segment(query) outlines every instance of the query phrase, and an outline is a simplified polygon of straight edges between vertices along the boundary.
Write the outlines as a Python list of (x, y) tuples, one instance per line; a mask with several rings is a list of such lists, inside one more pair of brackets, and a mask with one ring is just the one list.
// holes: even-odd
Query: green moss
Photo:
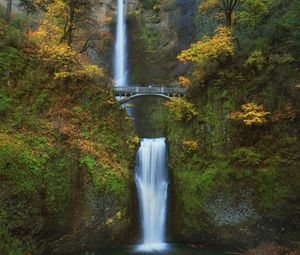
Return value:
[(14, 255), (24, 255), (26, 251), (24, 251), (24, 244), (17, 238), (9, 233), (5, 227), (1, 226), (1, 222), (0, 224), (0, 240), (1, 238), (0, 247), (0, 252), (1, 254)]
[(259, 165), (262, 161), (262, 156), (256, 152), (253, 148), (241, 147), (231, 153), (231, 157), (232, 161), (242, 166), (249, 167), (255, 167)]
[(47, 183), (46, 190), (46, 202), (49, 209), (53, 213), (57, 215), (63, 215), (70, 204), (71, 192), (71, 170), (74, 166), (74, 155), (70, 154), (63, 155), (63, 157), (56, 152), (52, 154), (48, 164), (44, 167), (48, 170), (44, 173), (43, 178), (44, 183)]
[(37, 192), (37, 177), (41, 170), (41, 165), (39, 160), (32, 156), (32, 152), (20, 145), (16, 145), (15, 143), (7, 143), (3, 140), (6, 138), (2, 138), (0, 148), (0, 174), (8, 179), (12, 184), (14, 188), (17, 193), (21, 193), (27, 196), (29, 196)]
[(26, 63), (24, 57), (20, 51), (12, 47), (7, 47), (5, 50), (0, 52), (0, 74), (1, 80), (7, 80), (10, 76), (14, 76), (14, 78), (18, 77), (20, 73), (23, 73), (25, 66), (26, 68)]
[(13, 102), (12, 98), (6, 95), (0, 91), (0, 116), (3, 116), (4, 115), (11, 109), (12, 105), (12, 100)]
[(97, 162), (92, 156), (88, 155), (87, 155), (80, 159), (80, 165), (82, 166), (86, 166), (91, 174), (91, 177), (94, 185), (98, 190), (99, 191), (105, 192), (113, 194), (117, 196), (124, 194), (126, 187), (126, 179), (123, 175), (119, 173), (114, 169), (111, 166), (100, 163), (102, 162)]
[(143, 0), (142, 2), (143, 8), (148, 9), (153, 9), (153, 7), (159, 3), (159, 0)]

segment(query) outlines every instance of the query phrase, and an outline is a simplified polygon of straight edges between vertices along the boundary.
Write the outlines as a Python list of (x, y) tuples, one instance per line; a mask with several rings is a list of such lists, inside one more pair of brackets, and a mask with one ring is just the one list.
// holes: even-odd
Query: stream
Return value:
[[(151, 252), (151, 255), (223, 255), (228, 254), (224, 249), (225, 248), (197, 248), (195, 249), (188, 246), (182, 245), (170, 244), (168, 250), (163, 252)], [(112, 249), (104, 250), (100, 250), (94, 253), (86, 253), (76, 254), (79, 255), (136, 255), (149, 254), (145, 252), (137, 252), (135, 248), (136, 247), (125, 247), (123, 248)], [(228, 250), (227, 252), (228, 252), (233, 250)]]

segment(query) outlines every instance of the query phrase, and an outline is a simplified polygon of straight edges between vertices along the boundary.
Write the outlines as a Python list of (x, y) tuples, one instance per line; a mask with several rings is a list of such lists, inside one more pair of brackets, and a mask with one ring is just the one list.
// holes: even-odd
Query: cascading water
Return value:
[[(167, 188), (168, 184), (167, 169), (167, 164), (166, 160), (167, 156), (165, 138), (159, 138), (155, 139), (142, 139), (140, 147), (137, 156), (136, 179), (141, 215), (141, 221), (143, 237), (142, 242), (137, 248), (138, 251), (146, 252), (166, 250), (167, 245), (164, 241), (165, 237), (166, 211), (167, 201)], [(116, 38), (114, 58), (114, 73), (115, 85), (118, 87), (124, 87), (128, 86), (127, 79), (127, 69), (126, 65), (127, 61), (126, 44), (126, 24), (125, 20), (126, 12), (126, 0), (118, 0)], [(126, 111), (130, 114), (130, 110)]]
[(137, 156), (136, 176), (135, 176), (141, 213), (142, 239), (142, 243), (137, 248), (138, 251), (147, 252), (164, 250), (168, 247), (165, 241), (166, 210), (167, 204), (167, 188), (168, 184), (167, 167), (167, 163), (166, 161), (167, 155), (165, 138), (159, 138), (155, 139), (142, 139), (140, 147)]
[(126, 62), (127, 57), (126, 50), (126, 40), (127, 42), (126, 33), (126, 24), (125, 20), (126, 12), (126, 0), (118, 0), (117, 15), (116, 41), (115, 45), (114, 60), (114, 73), (115, 85), (118, 87), (126, 87), (127, 85), (127, 71)]

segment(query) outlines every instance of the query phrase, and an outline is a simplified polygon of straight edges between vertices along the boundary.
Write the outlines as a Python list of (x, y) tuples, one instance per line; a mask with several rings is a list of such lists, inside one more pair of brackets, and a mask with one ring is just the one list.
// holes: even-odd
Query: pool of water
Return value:
[(103, 250), (97, 251), (93, 253), (87, 253), (77, 254), (80, 255), (142, 255), (146, 254), (153, 255), (223, 255), (227, 254), (228, 255), (230, 251), (232, 252), (233, 250), (227, 250), (223, 248), (192, 248), (188, 246), (180, 245), (170, 245), (168, 249), (166, 251), (162, 252), (153, 252), (149, 253), (141, 252), (135, 252), (135, 247), (128, 247), (115, 249)]

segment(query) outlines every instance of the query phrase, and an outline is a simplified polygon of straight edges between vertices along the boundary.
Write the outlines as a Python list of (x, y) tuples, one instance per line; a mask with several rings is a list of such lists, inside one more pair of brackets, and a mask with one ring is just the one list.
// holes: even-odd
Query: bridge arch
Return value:
[(150, 86), (146, 87), (136, 86), (130, 86), (128, 87), (114, 87), (114, 93), (116, 97), (120, 98), (119, 103), (122, 104), (139, 97), (150, 96), (159, 97), (164, 99), (169, 100), (173, 97), (179, 97), (184, 96), (186, 92), (186, 88), (178, 87)]
[(148, 94), (139, 94), (131, 95), (128, 97), (126, 97), (118, 101), (121, 105), (122, 105), (132, 100), (140, 97), (144, 97), (147, 96), (147, 97), (151, 96), (158, 97), (168, 100), (169, 100), (173, 97), (167, 95), (161, 94), (156, 94), (150, 93)]

